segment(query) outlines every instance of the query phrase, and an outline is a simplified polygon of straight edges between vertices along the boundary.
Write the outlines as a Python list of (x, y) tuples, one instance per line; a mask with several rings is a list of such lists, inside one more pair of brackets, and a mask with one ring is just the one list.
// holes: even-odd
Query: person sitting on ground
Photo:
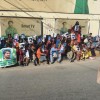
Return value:
[(56, 58), (57, 60), (58, 56), (58, 49), (57, 49), (55, 44), (53, 44), (50, 51), (50, 61), (52, 65), (54, 62), (54, 58)]
[(40, 64), (41, 58), (42, 55), (46, 55), (42, 52), (42, 46), (40, 46), (37, 50), (36, 54), (38, 59), (38, 64)]
[(29, 56), (29, 52), (28, 48), (26, 48), (24, 58), (24, 66), (28, 66), (29, 62), (29, 58), (30, 60)]
[(93, 42), (93, 38), (92, 33), (89, 33), (88, 40), (88, 42)]
[(46, 44), (46, 52), (47, 64), (49, 64), (50, 58), (50, 53), (51, 45), (51, 41), (49, 39)]
[(66, 44), (63, 43), (63, 40), (62, 43), (59, 49), (58, 53), (58, 57), (57, 61), (60, 63), (63, 58), (64, 55), (63, 54), (65, 53), (65, 49), (66, 45), (65, 47)]
[(30, 56), (33, 57), (29, 59), (33, 60), (33, 63), (36, 67), (38, 63), (37, 58), (36, 51), (37, 51), (35, 46), (33, 45), (31, 45), (30, 52)]
[(19, 60), (19, 65), (23, 66), (24, 65), (23, 60), (24, 62), (24, 53), (21, 47), (19, 50), (19, 58), (18, 62)]
[(95, 59), (96, 54), (95, 51), (95, 47), (92, 40), (90, 38), (88, 43), (88, 45), (87, 43), (89, 50), (90, 48), (91, 54), (90, 60), (91, 59)]
[(76, 54), (76, 58), (78, 62), (81, 58), (81, 50), (77, 41), (75, 42), (74, 43), (73, 50)]
[(85, 45), (87, 44), (82, 44), (82, 56), (83, 54), (82, 59), (87, 59), (92, 56), (91, 53), (90, 49)]

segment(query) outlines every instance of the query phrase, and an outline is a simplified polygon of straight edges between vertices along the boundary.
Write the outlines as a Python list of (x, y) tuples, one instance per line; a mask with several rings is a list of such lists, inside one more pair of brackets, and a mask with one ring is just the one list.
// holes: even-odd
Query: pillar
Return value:
[(99, 20), (90, 20), (90, 28), (89, 33), (93, 33), (93, 36), (95, 36), (99, 34)]
[(43, 19), (43, 34), (46, 35), (52, 35), (50, 34), (55, 33), (55, 19)]

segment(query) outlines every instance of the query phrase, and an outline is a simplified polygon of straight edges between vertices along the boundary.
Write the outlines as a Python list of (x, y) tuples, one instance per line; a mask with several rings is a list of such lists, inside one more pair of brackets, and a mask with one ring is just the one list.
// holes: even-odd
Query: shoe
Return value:
[(94, 60), (96, 58), (93, 57), (89, 57), (90, 60)]
[(74, 62), (74, 60), (70, 60), (70, 62)]
[(46, 63), (49, 65), (51, 63)]
[(58, 61), (56, 62), (61, 63), (61, 61)]
[(50, 63), (53, 64), (53, 62)]
[(38, 65), (36, 64), (32, 64), (36, 66)]

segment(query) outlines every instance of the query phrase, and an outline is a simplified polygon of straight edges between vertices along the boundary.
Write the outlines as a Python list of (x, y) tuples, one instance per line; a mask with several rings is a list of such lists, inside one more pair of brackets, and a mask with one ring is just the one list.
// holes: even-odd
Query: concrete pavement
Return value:
[(52, 65), (42, 64), (41, 65), (36, 67), (31, 64), (29, 65), (31, 66), (23, 67), (4, 68), (2, 68), (0, 70), (0, 100), (100, 100), (100, 85), (96, 83), (97, 79), (97, 76), (98, 68), (100, 65), (100, 58), (96, 58), (95, 60), (91, 60), (81, 61), (80, 62), (76, 61), (73, 63), (67, 62), (69, 61), (64, 61), (60, 64), (56, 63)]

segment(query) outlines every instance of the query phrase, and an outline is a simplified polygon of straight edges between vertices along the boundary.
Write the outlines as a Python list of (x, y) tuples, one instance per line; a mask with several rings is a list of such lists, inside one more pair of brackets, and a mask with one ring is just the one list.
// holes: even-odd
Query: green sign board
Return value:
[(11, 48), (4, 48), (0, 50), (0, 67), (5, 67), (15, 65), (17, 63), (16, 50), (17, 49)]
[(74, 13), (77, 14), (89, 14), (89, 13), (88, 0), (76, 0), (75, 8)]

